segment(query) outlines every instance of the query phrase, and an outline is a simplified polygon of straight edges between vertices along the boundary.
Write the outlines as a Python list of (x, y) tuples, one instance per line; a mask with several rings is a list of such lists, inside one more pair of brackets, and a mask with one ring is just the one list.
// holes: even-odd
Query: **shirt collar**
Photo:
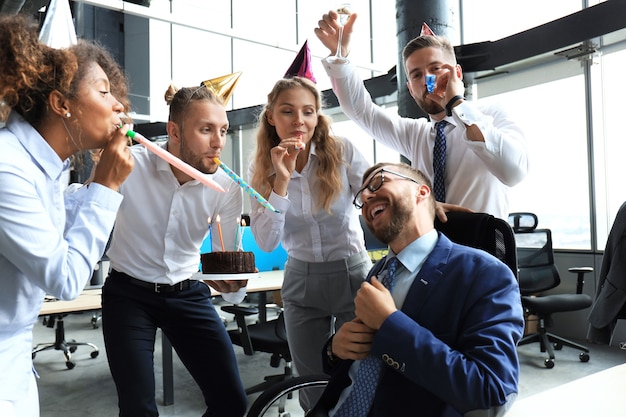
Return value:
[(17, 139), (35, 162), (39, 165), (44, 173), (50, 178), (54, 180), (58, 179), (69, 165), (69, 159), (63, 161), (46, 140), (41, 136), (39, 132), (26, 121), (20, 114), (15, 111), (11, 111), (7, 120), (6, 127), (15, 135)]
[(388, 262), (391, 257), (397, 257), (398, 259), (405, 268), (412, 273), (419, 269), (436, 245), (438, 238), (438, 232), (434, 229), (420, 237), (405, 247), (400, 253), (396, 255), (390, 250), (390, 255), (387, 261)]

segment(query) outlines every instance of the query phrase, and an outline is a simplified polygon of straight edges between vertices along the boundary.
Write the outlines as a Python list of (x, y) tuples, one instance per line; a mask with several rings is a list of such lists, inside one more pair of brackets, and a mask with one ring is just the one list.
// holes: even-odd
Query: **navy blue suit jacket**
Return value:
[[(523, 333), (523, 313), (518, 285), (515, 276), (505, 264), (486, 252), (453, 243), (439, 232), (439, 240), (412, 284), (402, 308), (387, 318), (376, 334), (370, 354), (380, 357), (385, 365), (369, 416), (459, 416), (469, 411), (485, 409), (505, 404), (509, 395), (517, 393), (519, 368), (516, 346)], [(341, 392), (350, 382), (348, 370), (353, 361), (346, 360), (332, 366), (324, 354), (326, 369), (332, 376), (320, 400), (311, 412), (311, 416), (322, 415), (335, 405)], [(376, 264), (370, 273), (370, 277), (378, 273), (384, 263), (384, 259)]]

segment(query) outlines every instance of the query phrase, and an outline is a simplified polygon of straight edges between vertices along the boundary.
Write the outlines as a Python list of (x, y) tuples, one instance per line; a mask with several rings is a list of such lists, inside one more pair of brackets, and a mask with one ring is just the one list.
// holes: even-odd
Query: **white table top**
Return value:
[(521, 417), (538, 416), (561, 417), (586, 417), (591, 416), (614, 417), (624, 417), (626, 413), (626, 363), (587, 376), (539, 393), (515, 402), (505, 417)]

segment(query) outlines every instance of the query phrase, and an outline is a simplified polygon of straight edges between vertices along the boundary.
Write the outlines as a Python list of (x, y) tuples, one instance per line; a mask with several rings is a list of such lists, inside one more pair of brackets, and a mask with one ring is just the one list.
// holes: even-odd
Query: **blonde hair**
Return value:
[(322, 208), (330, 213), (330, 206), (338, 196), (342, 187), (342, 181), (340, 171), (343, 160), (343, 142), (330, 134), (331, 118), (321, 113), (323, 105), (321, 95), (315, 84), (306, 78), (298, 77), (278, 80), (268, 95), (267, 103), (259, 116), (256, 150), (254, 158), (255, 167), (254, 172), (250, 180), (251, 186), (267, 198), (272, 190), (274, 177), (270, 175), (273, 168), (270, 150), (281, 142), (275, 127), (270, 124), (267, 117), (268, 112), (272, 112), (278, 98), (282, 92), (292, 89), (301, 88), (311, 92), (315, 98), (316, 110), (319, 119), (311, 140), (316, 146), (316, 154), (320, 162), (316, 174), (319, 181), (319, 186), (315, 193), (315, 197), (318, 208)]

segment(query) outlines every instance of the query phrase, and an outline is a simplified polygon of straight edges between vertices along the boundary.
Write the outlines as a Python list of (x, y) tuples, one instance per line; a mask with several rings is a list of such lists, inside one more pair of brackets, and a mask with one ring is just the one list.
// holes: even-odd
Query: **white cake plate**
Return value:
[(202, 280), (211, 280), (215, 281), (222, 280), (244, 280), (258, 278), (260, 277), (259, 273), (249, 273), (227, 274), (204, 274), (200, 272), (193, 274), (193, 279)]

